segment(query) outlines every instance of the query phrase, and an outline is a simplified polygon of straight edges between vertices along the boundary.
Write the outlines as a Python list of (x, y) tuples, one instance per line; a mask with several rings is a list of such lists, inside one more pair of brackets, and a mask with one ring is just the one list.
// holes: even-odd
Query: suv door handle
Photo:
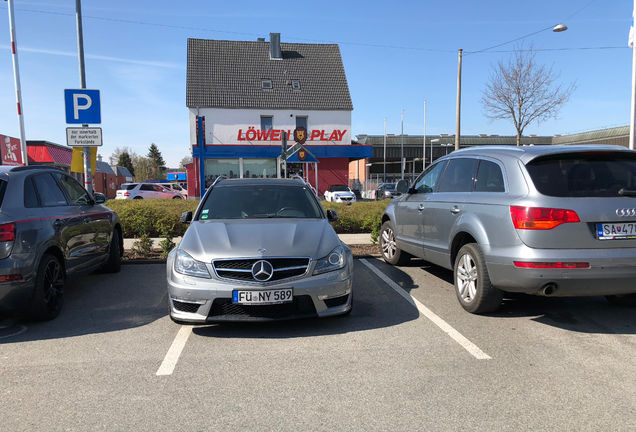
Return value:
[(458, 206), (453, 206), (455, 207), (451, 208), (450, 212), (453, 214), (457, 214), (461, 211)]
[(420, 211), (420, 212), (424, 210), (425, 208), (424, 204), (420, 203), (418, 207), (418, 211)]

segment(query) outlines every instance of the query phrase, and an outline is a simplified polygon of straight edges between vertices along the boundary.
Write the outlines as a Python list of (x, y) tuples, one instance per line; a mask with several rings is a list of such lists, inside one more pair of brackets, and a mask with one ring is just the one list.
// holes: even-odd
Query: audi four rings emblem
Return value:
[(617, 209), (616, 211), (616, 215), (619, 216), (623, 217), (630, 216), (636, 216), (636, 209), (634, 208), (625, 208), (621, 209)]
[(259, 260), (253, 264), (252, 269), (252, 274), (255, 280), (262, 282), (268, 281), (272, 277), (274, 270), (272, 264), (267, 261), (263, 260)]

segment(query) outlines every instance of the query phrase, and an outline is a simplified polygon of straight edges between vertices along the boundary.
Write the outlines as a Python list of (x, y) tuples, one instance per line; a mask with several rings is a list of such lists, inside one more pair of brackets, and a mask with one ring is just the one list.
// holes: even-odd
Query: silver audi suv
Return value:
[(352, 283), (353, 261), (350, 249), (339, 240), (329, 221), (337, 219), (337, 212), (323, 210), (310, 187), (300, 180), (276, 179), (218, 179), (207, 191), (195, 213), (187, 212), (182, 215), (182, 221), (190, 224), (180, 244), (169, 254), (167, 262), (167, 280), (171, 318), (178, 322), (262, 321), (317, 316), (322, 317), (349, 313), (352, 307)]
[(390, 202), (383, 217), (380, 241), (383, 258), (393, 265), (404, 264), (412, 255), (454, 271), (454, 281), (459, 302), (468, 312), (483, 313), (496, 310), (500, 305), (504, 292), (518, 292), (549, 296), (580, 296), (605, 295), (612, 304), (636, 305), (636, 153), (619, 146), (583, 145), (579, 146), (481, 147), (460, 150), (438, 160), (421, 174), (409, 189), (403, 181), (397, 187), (405, 194)]

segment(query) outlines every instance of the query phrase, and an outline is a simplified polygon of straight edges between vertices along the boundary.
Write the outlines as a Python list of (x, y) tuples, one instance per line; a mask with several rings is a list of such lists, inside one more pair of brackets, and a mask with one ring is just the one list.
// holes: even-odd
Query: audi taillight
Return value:
[(539, 230), (549, 230), (565, 223), (576, 223), (581, 221), (575, 211), (566, 209), (550, 208), (534, 207), (510, 206), (511, 218), (516, 229)]
[(15, 237), (15, 223), (6, 223), (4, 224), (0, 224), (0, 242), (3, 242), (14, 241)]

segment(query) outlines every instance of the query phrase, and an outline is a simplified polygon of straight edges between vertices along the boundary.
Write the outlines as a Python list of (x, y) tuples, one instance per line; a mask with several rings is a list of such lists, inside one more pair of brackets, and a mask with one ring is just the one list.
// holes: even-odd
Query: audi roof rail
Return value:
[(55, 166), (45, 165), (31, 165), (27, 166), (20, 166), (14, 167), (9, 171), (13, 172), (17, 172), (30, 170), (45, 169), (55, 169), (53, 170), (64, 171), (60, 168)]

